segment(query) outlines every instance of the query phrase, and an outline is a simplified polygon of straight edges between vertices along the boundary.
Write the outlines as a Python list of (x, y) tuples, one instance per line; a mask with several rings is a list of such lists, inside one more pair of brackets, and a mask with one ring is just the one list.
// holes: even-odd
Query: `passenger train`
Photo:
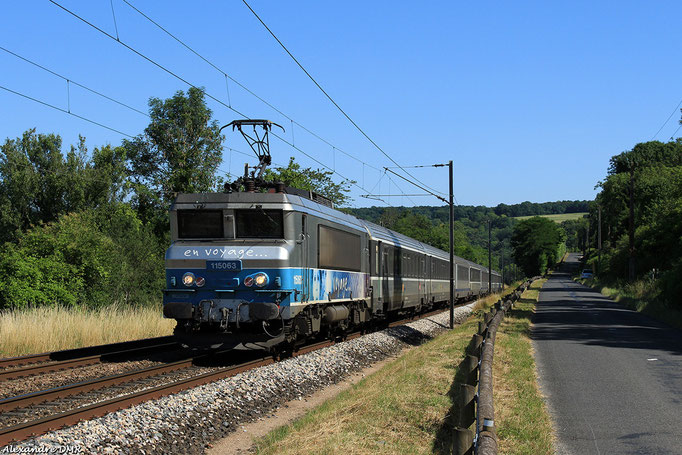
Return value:
[[(245, 191), (178, 195), (171, 208), (170, 215), (172, 242), (166, 253), (166, 284), (163, 315), (177, 321), (176, 336), (184, 343), (195, 346), (277, 349), (282, 346), (294, 347), (300, 341), (318, 336), (339, 337), (353, 329), (362, 329), (396, 314), (411, 314), (429, 309), (449, 300), (449, 254), (401, 234), (334, 209), (328, 201), (313, 193), (279, 185), (271, 185), (267, 192)], [(492, 292), (500, 289), (502, 281), (499, 273), (455, 256), (455, 296), (460, 301), (488, 292), (488, 273), (492, 274)]]

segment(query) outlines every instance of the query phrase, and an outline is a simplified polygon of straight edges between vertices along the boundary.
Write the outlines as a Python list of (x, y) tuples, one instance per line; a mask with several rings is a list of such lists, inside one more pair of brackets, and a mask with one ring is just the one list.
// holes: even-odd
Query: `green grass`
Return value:
[[(555, 214), (543, 215), (538, 215), (538, 216), (547, 218), (557, 223), (560, 223), (564, 221), (578, 219), (583, 218), (588, 212), (580, 212), (578, 213)], [(513, 217), (518, 220), (523, 220), (528, 219), (533, 217), (531, 216), (523, 216), (519, 217)]]
[[(303, 417), (286, 426), (276, 429), (256, 442), (257, 454), (450, 454), (454, 416), (458, 416), (457, 396), (464, 374), (457, 369), (464, 356), (466, 347), (477, 328), (480, 312), (478, 317), (472, 317), (463, 324), (408, 352), (329, 401), (310, 411)], [(530, 328), (530, 316), (534, 300), (524, 294), (529, 303), (522, 303), (503, 324), (498, 336), (499, 346), (495, 353), (495, 380), (496, 420), (502, 453), (551, 455), (552, 451), (549, 420), (535, 381), (534, 364), (528, 335)], [(538, 293), (535, 287), (530, 292)]]
[(456, 415), (454, 400), (457, 389), (453, 384), (457, 366), (463, 358), (464, 350), (477, 323), (470, 321), (457, 329), (412, 350), (361, 381), (348, 390), (311, 411), (290, 425), (274, 430), (256, 443), (258, 454), (428, 454), (432, 453), (450, 454), (452, 415)]
[(546, 279), (535, 281), (524, 293), (511, 312), (506, 316), (501, 325), (495, 342), (494, 375), (495, 420), (498, 425), (497, 429), (499, 453), (509, 455), (519, 455), (536, 454), (549, 455), (554, 454), (550, 419), (537, 384), (535, 365), (531, 346), (530, 333), (533, 310), (538, 298), (539, 291)]

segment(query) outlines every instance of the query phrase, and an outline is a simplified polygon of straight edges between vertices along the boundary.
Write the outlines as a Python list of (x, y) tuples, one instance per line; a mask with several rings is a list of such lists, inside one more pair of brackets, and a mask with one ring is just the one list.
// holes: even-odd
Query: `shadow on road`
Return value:
[(680, 331), (617, 303), (593, 289), (572, 281), (570, 271), (578, 267), (570, 263), (565, 265), (547, 281), (541, 292), (541, 298), (537, 305), (532, 336), (536, 340), (569, 340), (582, 344), (648, 350), (661, 350), (676, 354), (682, 354), (682, 335)]

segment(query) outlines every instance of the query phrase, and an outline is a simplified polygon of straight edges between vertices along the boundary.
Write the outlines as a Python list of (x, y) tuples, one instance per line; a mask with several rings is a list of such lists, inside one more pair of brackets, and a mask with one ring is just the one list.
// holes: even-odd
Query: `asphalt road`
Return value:
[(541, 390), (546, 398), (557, 436), (557, 453), (561, 455), (612, 454), (682, 454), (682, 331), (671, 328), (648, 317), (626, 309), (595, 291), (571, 280), (571, 273), (578, 268), (577, 255), (571, 255), (563, 267), (546, 282), (540, 294), (533, 330), (533, 340)]

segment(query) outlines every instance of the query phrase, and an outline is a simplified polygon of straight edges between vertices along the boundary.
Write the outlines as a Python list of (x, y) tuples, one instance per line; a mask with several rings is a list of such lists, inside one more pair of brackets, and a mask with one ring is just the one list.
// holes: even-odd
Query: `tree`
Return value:
[(586, 218), (582, 218), (578, 219), (575, 219), (563, 221), (559, 226), (565, 231), (566, 247), (568, 251), (575, 252), (580, 251), (580, 250), (585, 239), (584, 238), (587, 222)]
[(151, 120), (144, 133), (131, 140), (124, 140), (123, 145), (127, 155), (129, 171), (133, 184), (134, 196), (133, 201), (143, 220), (154, 222), (159, 230), (167, 230), (167, 209), (175, 194), (181, 192), (190, 193), (212, 191), (216, 185), (216, 170), (222, 158), (222, 139), (217, 121), (212, 119), (212, 111), (206, 106), (203, 90), (191, 87), (186, 94), (180, 90), (171, 98), (164, 100), (152, 97), (149, 102)]
[(558, 225), (549, 219), (536, 216), (522, 221), (514, 228), (511, 243), (516, 261), (527, 276), (544, 274), (546, 270), (558, 261), (558, 252), (565, 239), (565, 235)]
[(265, 180), (271, 182), (282, 182), (288, 186), (296, 188), (315, 192), (331, 200), (335, 206), (342, 207), (350, 202), (351, 198), (348, 194), (350, 191), (350, 186), (357, 182), (350, 180), (345, 180), (339, 183), (334, 182), (331, 177), (333, 172), (319, 169), (305, 168), (301, 168), (300, 164), (296, 163), (293, 157), (291, 156), (287, 167), (278, 167), (274, 169), (266, 169), (264, 176)]
[[(611, 244), (623, 245), (623, 236), (627, 233), (627, 262), (628, 278), (630, 282), (647, 270), (648, 262), (646, 258), (648, 251), (637, 248), (642, 242), (638, 235), (648, 233), (647, 226), (654, 225), (671, 209), (669, 201), (674, 201), (682, 195), (682, 139), (665, 143), (654, 141), (636, 144), (632, 150), (612, 156), (606, 179), (597, 185), (603, 190), (597, 195), (597, 203), (603, 207), (603, 218), (606, 228), (606, 237)], [(624, 254), (615, 254), (612, 259), (618, 263), (612, 263), (611, 271), (622, 270), (620, 263)], [(638, 263), (643, 257), (645, 267), (638, 271), (635, 267), (635, 257)]]
[(20, 233), (35, 225), (52, 222), (64, 214), (98, 206), (125, 198), (126, 185), (125, 154), (123, 148), (107, 146), (95, 149), (89, 158), (84, 136), (80, 138), (77, 146), (72, 146), (66, 156), (61, 152), (62, 138), (54, 134), (36, 134), (35, 129), (31, 129), (15, 140), (8, 139), (0, 148), (0, 241), (14, 241)]
[(127, 203), (115, 203), (108, 206), (61, 215), (56, 221), (39, 225), (21, 234), (16, 242), (3, 244), (4, 254), (0, 256), (0, 308), (16, 308), (40, 305), (87, 306), (91, 307), (115, 303), (127, 305), (132, 304), (144, 304), (157, 301), (163, 287), (163, 248), (147, 227), (141, 223), (133, 209)]

